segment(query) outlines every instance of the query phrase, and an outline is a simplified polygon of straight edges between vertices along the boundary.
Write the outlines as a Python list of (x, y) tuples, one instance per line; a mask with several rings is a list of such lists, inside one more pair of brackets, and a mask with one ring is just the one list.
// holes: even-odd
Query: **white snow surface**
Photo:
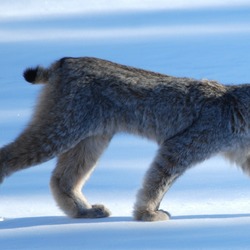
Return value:
[[(0, 146), (10, 143), (21, 132), (30, 118), (41, 86), (31, 86), (23, 80), (22, 73), (25, 68), (39, 64), (46, 66), (55, 60), (65, 56), (92, 56), (171, 75), (215, 79), (227, 84), (249, 83), (250, 51), (250, 1), (231, 0), (225, 1), (185, 1), (181, 0), (171, 1), (132, 1), (98, 0), (88, 1), (66, 0), (56, 1), (0, 0), (0, 7), (0, 85)], [(0, 187), (0, 250), (18, 249), (138, 249), (250, 249), (250, 179), (218, 155), (187, 171), (173, 186), (162, 201), (161, 208), (169, 211), (172, 216), (171, 220), (162, 222), (133, 222), (132, 211), (136, 193), (141, 184), (143, 176), (154, 156), (157, 146), (151, 141), (124, 134), (115, 137), (101, 159), (97, 168), (84, 189), (86, 195), (92, 204), (103, 203), (112, 211), (112, 217), (100, 219), (69, 219), (57, 207), (50, 193), (48, 184), (56, 159), (15, 174), (7, 179)]]

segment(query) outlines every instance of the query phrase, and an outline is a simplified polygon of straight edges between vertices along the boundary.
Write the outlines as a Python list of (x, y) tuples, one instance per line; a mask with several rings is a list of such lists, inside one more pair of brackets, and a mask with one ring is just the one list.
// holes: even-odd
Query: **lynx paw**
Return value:
[(161, 210), (153, 211), (149, 211), (145, 210), (147, 211), (136, 211), (134, 212), (134, 216), (135, 220), (146, 221), (158, 221), (169, 220), (170, 218), (170, 214), (168, 212)]
[(92, 205), (92, 208), (88, 209), (84, 209), (83, 211), (79, 212), (78, 212), (77, 216), (74, 217), (79, 218), (101, 218), (110, 216), (110, 211), (102, 205), (97, 204), (99, 205)]
[(96, 205), (92, 205), (92, 209), (94, 213), (94, 218), (99, 218), (108, 217), (112, 214), (111, 213), (105, 206), (98, 204), (94, 204)]

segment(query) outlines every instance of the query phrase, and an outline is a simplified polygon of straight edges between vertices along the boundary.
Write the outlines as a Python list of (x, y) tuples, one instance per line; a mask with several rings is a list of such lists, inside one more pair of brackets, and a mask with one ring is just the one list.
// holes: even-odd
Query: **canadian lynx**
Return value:
[(45, 83), (44, 87), (32, 119), (25, 130), (18, 136), (16, 140), (0, 149), (0, 181), (17, 171), (45, 161), (57, 156), (58, 162), (51, 178), (51, 190), (59, 206), (68, 216), (86, 218), (97, 218), (109, 216), (110, 212), (102, 205), (92, 205), (88, 203), (81, 190), (94, 168), (98, 159), (114, 135), (119, 132), (133, 133), (157, 141), (159, 149), (155, 158), (146, 174), (142, 188), (139, 190), (134, 208), (134, 217), (136, 220), (153, 221), (169, 219), (169, 214), (159, 208), (163, 196), (176, 179), (184, 173), (187, 169), (217, 153), (221, 153), (241, 167), (245, 172), (249, 173), (250, 165), (250, 85), (226, 86), (213, 81), (174, 77), (125, 66), (99, 59), (83, 57), (85, 58), (63, 58), (55, 62), (48, 68), (39, 67), (28, 69), (24, 72), (25, 79), (32, 83)]

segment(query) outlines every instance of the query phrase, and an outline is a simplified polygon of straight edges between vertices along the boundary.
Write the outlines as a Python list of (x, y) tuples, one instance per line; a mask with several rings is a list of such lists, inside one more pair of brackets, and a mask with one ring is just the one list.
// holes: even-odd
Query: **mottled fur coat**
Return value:
[(183, 174), (187, 169), (217, 153), (221, 153), (240, 166), (244, 171), (249, 172), (250, 164), (249, 150), (250, 146), (250, 85), (232, 86), (225, 86), (214, 81), (189, 79), (173, 77), (117, 64), (96, 58), (64, 58), (57, 61), (47, 69), (40, 67), (24, 71), (24, 78), (31, 83), (41, 83), (45, 84), (32, 119), (26, 128), (15, 141), (0, 149), (0, 181), (17, 171), (45, 161), (57, 156), (58, 162), (51, 179), (51, 190), (60, 208), (68, 215), (72, 217), (95, 218), (109, 216), (109, 211), (102, 205), (90, 205), (81, 192), (83, 186), (90, 175), (101, 154), (108, 145), (114, 134), (121, 132), (133, 133), (154, 140), (160, 146), (155, 158), (146, 174), (142, 187), (138, 193), (134, 209), (134, 217), (138, 220), (152, 221), (168, 219), (170, 214), (158, 208), (165, 193), (177, 178)]

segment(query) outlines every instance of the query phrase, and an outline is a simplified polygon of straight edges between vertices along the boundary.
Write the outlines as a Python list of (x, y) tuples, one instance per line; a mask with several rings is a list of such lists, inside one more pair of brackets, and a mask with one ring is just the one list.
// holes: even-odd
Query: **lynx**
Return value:
[(68, 216), (76, 218), (98, 218), (110, 216), (109, 210), (102, 205), (90, 205), (82, 193), (82, 188), (91, 174), (100, 156), (116, 133), (123, 132), (132, 133), (155, 141), (160, 146), (157, 154), (146, 174), (142, 187), (138, 193), (134, 209), (134, 219), (145, 221), (156, 221), (170, 219), (169, 213), (159, 209), (160, 203), (164, 195), (177, 178), (181, 176), (186, 170), (198, 163), (216, 154), (220, 153), (241, 167), (246, 173), (250, 173), (250, 85), (228, 86), (220, 84), (215, 81), (203, 80), (196, 80), (189, 78), (179, 78), (130, 67), (95, 58), (82, 57), (84, 58), (63, 58), (57, 61), (47, 68), (39, 66), (35, 68), (28, 68), (24, 73), (24, 77), (28, 82), (45, 84), (32, 119), (24, 131), (18, 136), (16, 140), (0, 149), (0, 181), (15, 172), (43, 162), (57, 156), (58, 160), (57, 165), (52, 175), (50, 184), (52, 193), (58, 205)]

